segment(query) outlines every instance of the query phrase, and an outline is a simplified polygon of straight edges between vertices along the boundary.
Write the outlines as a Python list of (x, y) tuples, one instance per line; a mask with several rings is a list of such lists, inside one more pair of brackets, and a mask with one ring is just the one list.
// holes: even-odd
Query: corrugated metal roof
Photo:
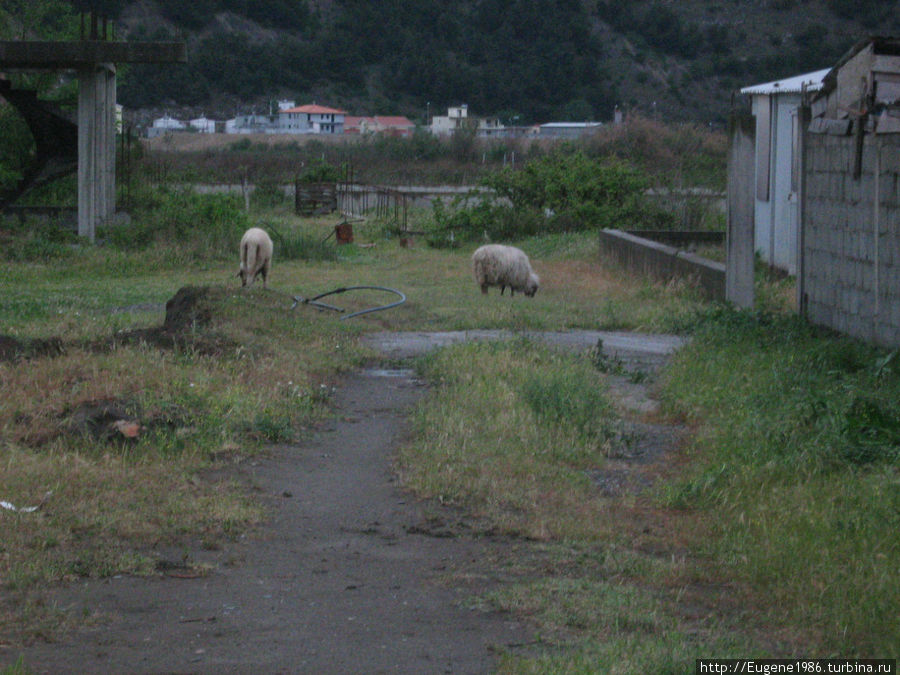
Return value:
[(538, 125), (543, 128), (577, 128), (581, 129), (598, 127), (602, 126), (602, 122), (550, 122)]
[(746, 94), (755, 94), (772, 95), (780, 93), (801, 93), (804, 89), (805, 84), (807, 91), (815, 91), (821, 88), (824, 78), (832, 69), (828, 68), (788, 78), (746, 87), (741, 89), (739, 93)]

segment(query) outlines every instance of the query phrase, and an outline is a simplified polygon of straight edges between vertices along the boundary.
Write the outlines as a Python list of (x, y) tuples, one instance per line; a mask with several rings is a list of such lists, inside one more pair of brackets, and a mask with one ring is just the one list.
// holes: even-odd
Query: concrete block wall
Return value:
[(600, 246), (603, 253), (628, 269), (661, 281), (668, 281), (674, 278), (695, 279), (699, 287), (707, 297), (717, 300), (725, 300), (725, 265), (698, 256), (675, 248), (618, 230), (603, 229), (600, 233)]
[(808, 318), (813, 322), (874, 343), (889, 347), (900, 347), (900, 135), (866, 135), (863, 147), (861, 176), (854, 178), (853, 171), (856, 154), (856, 138), (814, 134), (805, 134), (806, 152), (804, 172), (805, 194), (803, 213), (802, 265), (803, 303)]

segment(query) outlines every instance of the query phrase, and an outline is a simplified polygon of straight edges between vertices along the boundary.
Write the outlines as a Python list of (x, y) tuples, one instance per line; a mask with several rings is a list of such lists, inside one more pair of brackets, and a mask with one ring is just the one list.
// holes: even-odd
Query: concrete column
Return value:
[(98, 64), (91, 68), (78, 71), (79, 87), (78, 116), (78, 234), (94, 242), (96, 227), (114, 214), (115, 208), (115, 67), (111, 64)]
[(755, 258), (754, 225), (755, 197), (754, 175), (755, 161), (755, 119), (751, 114), (736, 112), (730, 118), (730, 142), (728, 162), (726, 266), (726, 299), (741, 308), (752, 308), (754, 304), (754, 264)]

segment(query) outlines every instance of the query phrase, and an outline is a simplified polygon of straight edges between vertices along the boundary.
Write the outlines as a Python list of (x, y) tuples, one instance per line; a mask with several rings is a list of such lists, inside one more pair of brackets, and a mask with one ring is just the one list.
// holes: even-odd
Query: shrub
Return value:
[(335, 183), (344, 180), (347, 172), (347, 167), (343, 166), (337, 167), (323, 161), (319, 161), (310, 164), (298, 177), (299, 182), (304, 183), (316, 183), (331, 182)]
[(436, 228), (429, 232), (427, 239), (429, 245), (437, 248), (452, 247), (464, 241), (489, 240), (507, 240), (540, 234), (547, 231), (548, 225), (542, 214), (534, 209), (516, 208), (501, 204), (490, 198), (481, 199), (473, 206), (461, 206), (463, 198), (456, 198), (448, 208), (440, 199), (433, 201), (433, 217)]
[(18, 223), (10, 221), (4, 225), (10, 236), (0, 245), (0, 258), (22, 262), (32, 262), (56, 260), (72, 256), (77, 239), (74, 231), (57, 223), (41, 219), (26, 219)]
[(100, 233), (100, 237), (111, 245), (126, 249), (142, 249), (154, 243), (172, 247), (178, 260), (183, 262), (185, 255), (190, 259), (209, 257), (219, 258), (236, 250), (243, 233), (251, 224), (238, 195), (228, 194), (214, 194), (202, 195), (188, 189), (171, 189), (163, 188), (143, 193), (138, 197), (131, 224), (106, 227)]
[[(451, 208), (438, 201), (433, 203), (434, 219), (440, 230), (438, 239), (447, 239), (447, 232), (452, 231), (455, 237), (470, 240), (482, 238), (499, 240), (552, 232), (578, 231), (607, 227), (630, 229), (642, 226), (661, 228), (670, 227), (675, 222), (673, 217), (647, 200), (644, 193), (649, 183), (646, 175), (629, 164), (616, 159), (594, 160), (579, 152), (568, 152), (564, 149), (528, 161), (518, 172), (508, 168), (490, 174), (481, 182), (495, 191), (495, 198), (476, 197), (476, 205), (460, 207), (464, 199), (456, 199)], [(465, 198), (466, 205), (473, 197)]]

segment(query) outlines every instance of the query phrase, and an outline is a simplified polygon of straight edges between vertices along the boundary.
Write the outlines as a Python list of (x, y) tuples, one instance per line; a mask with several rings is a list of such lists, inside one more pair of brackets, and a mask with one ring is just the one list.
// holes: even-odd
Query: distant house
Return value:
[(539, 136), (543, 138), (577, 138), (597, 131), (603, 124), (599, 122), (552, 122), (539, 125)]
[(313, 104), (296, 107), (284, 108), (279, 107), (274, 131), (278, 133), (304, 133), (327, 134), (339, 134), (343, 133), (346, 111)]
[(797, 273), (798, 249), (798, 232), (800, 216), (798, 194), (798, 146), (800, 134), (798, 112), (803, 93), (818, 91), (830, 69), (824, 69), (789, 78), (741, 88), (741, 93), (751, 96), (752, 112), (755, 117), (755, 247), (763, 261), (792, 275)]
[(233, 134), (266, 133), (270, 133), (273, 128), (273, 124), (271, 118), (265, 115), (241, 115), (226, 121), (224, 125), (224, 133)]
[(196, 118), (189, 121), (190, 128), (200, 133), (216, 133), (216, 124), (215, 120), (209, 119), (204, 116), (202, 117)]
[(506, 128), (498, 118), (479, 118), (476, 133), (478, 136), (485, 137), (489, 137), (506, 136)]
[(344, 121), (344, 133), (361, 135), (378, 134), (400, 137), (407, 137), (411, 136), (416, 125), (404, 116), (345, 116)]
[(429, 129), (434, 135), (443, 136), (447, 136), (462, 128), (464, 128), (468, 122), (468, 106), (465, 104), (461, 106), (448, 108), (448, 114), (445, 116), (432, 116), (431, 123)]
[(449, 136), (462, 129), (474, 129), (477, 136), (504, 136), (505, 127), (498, 119), (469, 117), (467, 104), (455, 107), (449, 107), (447, 116), (433, 116), (429, 129), (432, 134), (440, 136)]
[(154, 138), (172, 132), (182, 132), (188, 130), (187, 124), (166, 114), (163, 117), (155, 119), (147, 130), (147, 138)]

